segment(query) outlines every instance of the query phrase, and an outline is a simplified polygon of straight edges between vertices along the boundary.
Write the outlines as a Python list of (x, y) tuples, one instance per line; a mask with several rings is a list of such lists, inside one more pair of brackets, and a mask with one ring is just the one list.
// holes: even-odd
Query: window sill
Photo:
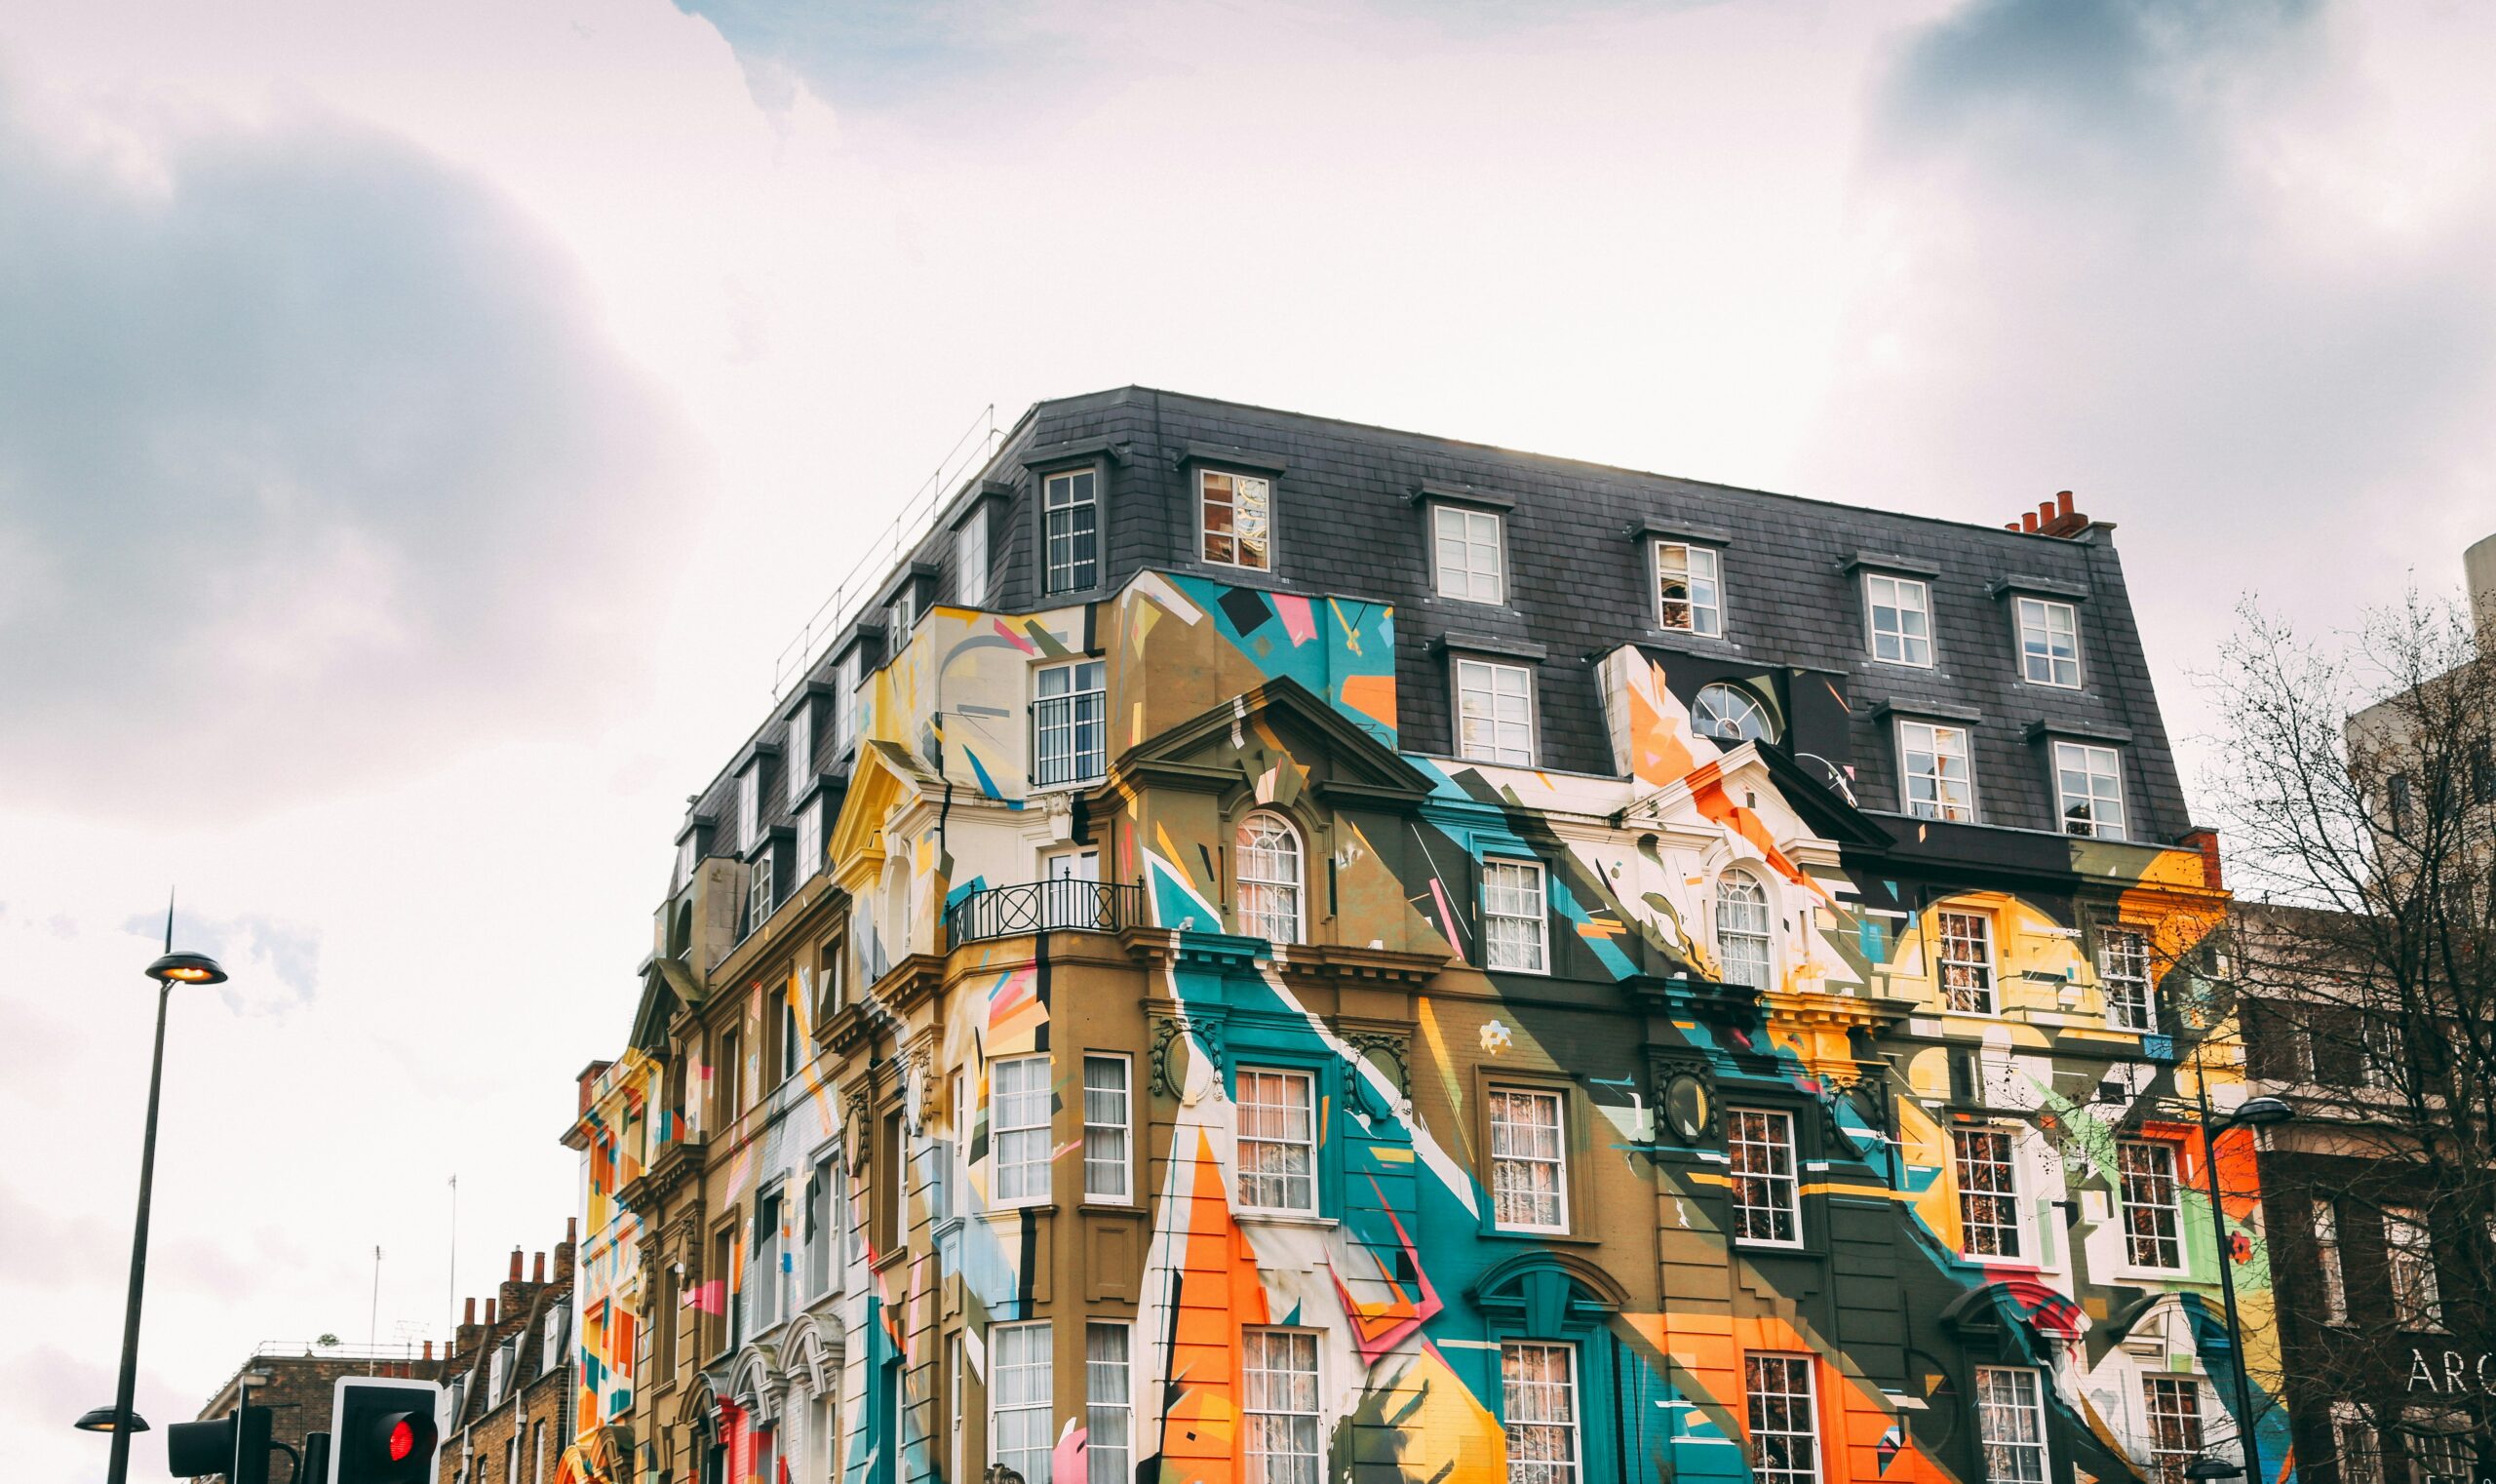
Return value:
[(1788, 1244), (1736, 1238), (1731, 1243), (1733, 1250), (1748, 1255), (1797, 1258), (1825, 1261), (1828, 1255), (1823, 1251), (1815, 1250), (1800, 1242)]
[(1251, 1208), (1238, 1208), (1233, 1211), (1234, 1220), (1241, 1224), (1261, 1224), (1269, 1226), (1305, 1228), (1314, 1230), (1333, 1230), (1341, 1225), (1340, 1219), (1313, 1213), (1290, 1211), (1273, 1211)]
[(1482, 1229), (1481, 1235), (1488, 1238), (1510, 1241), (1586, 1247), (1599, 1247), (1603, 1245), (1602, 1238), (1571, 1232), (1501, 1228), (1490, 1226)]
[(1077, 1210), (1082, 1214), (1130, 1216), (1141, 1214), (1143, 1207), (1131, 1201), (1124, 1202), (1102, 1199), (1087, 1199), (1077, 1205)]
[(2189, 1269), (2166, 1269), (2143, 1268), (2126, 1264), (2118, 1266), (2111, 1276), (2118, 1281), (2197, 1282), (2215, 1283), (2215, 1279), (2197, 1279)]
[(1010, 1202), (991, 1202), (979, 1215), (992, 1219), (1014, 1215), (1027, 1211), (1055, 1209), (1056, 1202), (1052, 1199), (1026, 1199)]

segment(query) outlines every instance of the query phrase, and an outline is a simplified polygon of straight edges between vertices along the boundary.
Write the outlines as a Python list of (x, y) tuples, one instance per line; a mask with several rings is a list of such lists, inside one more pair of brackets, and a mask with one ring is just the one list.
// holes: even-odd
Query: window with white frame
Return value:
[(1534, 764), (1535, 749), (1533, 671), (1531, 667), (1460, 657), (1454, 664), (1458, 697), (1458, 754), (1467, 761), (1526, 766)]
[(1543, 866), (1536, 862), (1487, 859), (1482, 865), (1482, 885), (1485, 966), (1492, 969), (1539, 973), (1548, 972), (1547, 912)]
[(1043, 479), (1043, 590), (1050, 595), (1086, 590), (1098, 583), (1098, 472), (1092, 468), (1052, 474)]
[(1983, 1464), (1982, 1475), (1988, 1484), (2044, 1484), (2048, 1477), (2048, 1459), (2041, 1387), (2038, 1372), (2024, 1368), (1978, 1366), (1975, 1372), (1975, 1403)]
[(987, 595), (990, 570), (989, 535), (989, 513), (984, 505), (976, 508), (970, 519), (963, 523), (956, 535), (956, 600), (963, 606), (976, 607), (984, 604)]
[(785, 1081), (794, 1076), (804, 1062), (804, 1035), (799, 1019), (797, 999), (794, 992), (784, 985), (777, 994), (778, 1044), (778, 1080)]
[(2188, 1466), (2203, 1453), (2204, 1443), (2201, 1386), (2191, 1378), (2153, 1375), (2143, 1377), (2149, 1463), (2152, 1475), (2167, 1484), (2185, 1484)]
[(1812, 1359), (1801, 1355), (1754, 1354), (1745, 1356), (1745, 1386), (1752, 1475), (1761, 1484), (1817, 1484), (1819, 1477), (1817, 1423)]
[(856, 734), (857, 713), (856, 694), (861, 679), (861, 660), (854, 648), (837, 663), (834, 680), (834, 744), (837, 751), (846, 750)]
[(905, 584), (889, 602), (886, 608), (888, 653), (897, 655), (906, 644), (915, 628), (917, 615), (915, 581)]
[(1249, 1479), (1263, 1484), (1319, 1484), (1322, 1465), (1318, 1382), (1317, 1336), (1307, 1331), (1252, 1328), (1242, 1332), (1244, 1450)]
[(1689, 710), (1693, 728), (1697, 735), (1728, 745), (1748, 741), (1774, 742), (1777, 733), (1775, 718), (1760, 697), (1745, 686), (1724, 683), (1711, 683), (1699, 688)]
[(1995, 972), (1990, 935), (1990, 918), (1982, 913), (1942, 910), (1933, 915), (1938, 945), (1937, 961), (1944, 1007), (1952, 1011), (1988, 1015), (1996, 1013)]
[(698, 863), (697, 836), (689, 830), (678, 842), (675, 878), (675, 885), (680, 888), (690, 883)]
[(737, 790), (738, 846), (740, 853), (751, 849), (760, 839), (760, 800), (761, 766), (759, 760), (750, 763), (738, 777)]
[(2320, 1319), (2327, 1324), (2345, 1324), (2349, 1318), (2347, 1292), (2335, 1205), (2325, 1197), (2311, 1198), (2311, 1230), (2320, 1289)]
[(1310, 1074), (1287, 1070), (1241, 1068), (1236, 1076), (1236, 1152), (1240, 1206), (1254, 1210), (1315, 1213), (1314, 1083)]
[(1027, 1480), (1047, 1479), (1054, 1437), (1052, 1384), (1052, 1336), (1049, 1322), (993, 1324), (988, 1331), (990, 1397), (990, 1453), (994, 1464), (1017, 1470)]
[(822, 801), (818, 798), (808, 801), (800, 812), (797, 827), (797, 882), (802, 883), (823, 868), (825, 851), (822, 823)]
[(780, 1301), (783, 1289), (782, 1254), (784, 1249), (783, 1193), (778, 1189), (758, 1198), (755, 1220), (755, 1262), (749, 1277), (757, 1332), (767, 1329), (782, 1319)]
[(813, 1160), (807, 1191), (805, 1243), (806, 1294), (816, 1298), (830, 1291), (833, 1269), (832, 1254), (838, 1234), (834, 1223), (834, 1197), (838, 1171), (832, 1156), (827, 1154)]
[(1432, 509), (1437, 594), (1443, 598), (1498, 605), (1504, 603), (1502, 518), (1496, 512), (1440, 504)]
[(2016, 1189), (2013, 1137), (2009, 1130), (1990, 1128), (1953, 1130), (1954, 1171), (1958, 1185), (1963, 1252), (1970, 1257), (2016, 1258), (2021, 1255), (2021, 1234)]
[[(948, 1479), (968, 1481), (969, 1476), (964, 1464), (967, 1401), (969, 1375), (962, 1334), (957, 1331), (947, 1336), (945, 1347), (945, 1369), (948, 1380), (947, 1423), (950, 1435)], [(823, 1470), (816, 1477), (823, 1484), (839, 1484), (841, 1477), (835, 1460), (828, 1453)]]
[(1800, 1245), (1798, 1170), (1792, 1115), (1780, 1111), (1732, 1110), (1727, 1116), (1735, 1236), (1737, 1240), (1774, 1245)]
[(2176, 1146), (2164, 1142), (2126, 1141), (2118, 1145), (2119, 1191), (2126, 1247), (2126, 1261), (2134, 1268), (2173, 1271), (2182, 1268), (2180, 1237), (2181, 1217)]
[(1235, 831), (1235, 866), (1237, 878), (1237, 927), (1240, 934), (1285, 945), (1301, 943), (1304, 902), (1304, 857), (1299, 835), (1290, 823), (1274, 812), (1260, 809), (1244, 817)]
[(1129, 1151), (1131, 1120), (1130, 1061), (1119, 1055), (1087, 1055), (1084, 1059), (1084, 1192), (1086, 1199), (1125, 1203), (1133, 1197)]
[(814, 762), (812, 700), (808, 699), (789, 717), (786, 741), (786, 790), (789, 802), (793, 805), (803, 797), (814, 778)]
[(747, 934), (758, 930), (769, 917), (776, 903), (774, 891), (774, 852), (766, 847), (756, 856), (750, 867), (746, 926)]
[(1875, 572), (1865, 576), (1865, 592), (1869, 614), (1870, 651), (1875, 660), (1926, 668), (1933, 664), (1929, 585), (1925, 580)]
[(1086, 1425), (1088, 1431), (1087, 1484), (1132, 1484), (1133, 1414), (1129, 1327), (1122, 1323), (1094, 1321), (1086, 1324)]
[(1105, 688), (1105, 661), (1086, 660), (1041, 668), (1034, 673), (1034, 781), (1042, 788), (1100, 779), (1106, 773)]
[(2461, 1412), (2438, 1414), (2422, 1408), (2409, 1408), (2403, 1412), (2403, 1438), (2409, 1461), (2410, 1484), (2471, 1484), (2479, 1476), (2471, 1417)]
[(1565, 1232), (1568, 1229), (1564, 1105), (1558, 1092), (1494, 1087), (1488, 1096), (1494, 1226), (1502, 1230)]
[(995, 1060), (990, 1067), (990, 1128), (994, 1164), (992, 1191), (995, 1204), (1003, 1206), (1045, 1202), (1049, 1197), (1049, 1132), (1050, 1118), (1049, 1057), (1044, 1054)]
[(1724, 626), (1723, 596), (1720, 572), (1720, 554), (1712, 548), (1659, 540), (1653, 547), (1658, 599), (1657, 625), (1661, 630), (1721, 638)]
[(1210, 470), (1198, 471), (1202, 561), (1261, 571), (1270, 569), (1270, 482), (1263, 477)]
[(2099, 956), (2100, 982), (2109, 1023), (2115, 1029), (2146, 1034), (2157, 1031), (2155, 990), (2147, 935), (2137, 930), (2109, 928), (2100, 933)]
[(1901, 719), (1897, 728), (1905, 805), (1911, 817), (1959, 822), (1974, 822), (1975, 810), (1969, 729), (1963, 726)]
[(2439, 1329), (2442, 1323), (2439, 1277), (2433, 1247), (2431, 1231), (2419, 1210), (2406, 1207), (2386, 1207), (2382, 1215), (2386, 1248), (2386, 1272), (2395, 1322), (2406, 1329)]
[(2331, 1403), (2332, 1434), (2338, 1471), (2335, 1484), (2382, 1484), (2380, 1441), (2370, 1411), (2361, 1405), (2344, 1400)]
[(2026, 597), (2016, 599), (2016, 615), (2024, 680), (2028, 683), (2076, 689), (2081, 683), (2075, 606), (2068, 603)]
[(1722, 982), (1765, 991), (1774, 987), (1769, 900), (1763, 884), (1747, 871), (1730, 867), (1720, 875), (1715, 891), (1715, 926)]
[(2076, 836), (2120, 840), (2126, 839), (2119, 751), (2113, 747), (2058, 740), (2053, 746), (2058, 803), (2065, 833)]
[(1576, 1347), (1566, 1344), (1511, 1340), (1501, 1345), (1502, 1423), (1508, 1460), (1507, 1484), (1580, 1484), (1582, 1456)]

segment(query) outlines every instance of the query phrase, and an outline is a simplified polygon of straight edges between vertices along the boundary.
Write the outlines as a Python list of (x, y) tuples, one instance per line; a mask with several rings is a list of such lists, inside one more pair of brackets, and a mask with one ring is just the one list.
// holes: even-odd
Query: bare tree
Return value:
[(2315, 641), (2249, 603), (2209, 684), (2225, 716), (2219, 760), (2204, 783), (2228, 843), (2238, 895), (2229, 977), (2243, 1029), (2247, 1074), (2293, 1105), (2296, 1120), (2270, 1132), (2260, 1169), (2291, 1409), (2299, 1416), (2299, 1471), (2314, 1479), (2372, 1484), (2401, 1460), (2416, 1482), (2478, 1472), (2496, 1383), (2496, 653), (2482, 657), (2466, 608), (2412, 594), (2337, 642)]

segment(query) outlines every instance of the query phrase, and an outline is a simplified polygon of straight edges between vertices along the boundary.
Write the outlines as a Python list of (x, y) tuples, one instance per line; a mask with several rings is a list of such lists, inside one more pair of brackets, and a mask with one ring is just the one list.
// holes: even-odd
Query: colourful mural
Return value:
[[(2076, 1480), (2164, 1476), (2234, 1438), (2217, 1293), (2222, 1231), (2250, 1336), (2268, 1336), (2269, 1283), (2243, 1134), (2204, 1149), (2191, 1108), (2243, 1096), (2227, 1007), (2201, 981), (2197, 954), (2223, 902), (2194, 851), (2096, 840), (2023, 840), (2017, 861), (1942, 851), (1771, 744), (1700, 735), (1662, 656), (1623, 646), (1591, 660), (1616, 771), (1598, 777), (1401, 752), (1394, 615), (1388, 607), (1146, 572), (1102, 604), (1017, 617), (937, 605), (859, 690), (860, 739), (813, 894), (782, 911), (828, 926), (757, 932), (722, 960), (739, 1004), (689, 995), (673, 1030), (606, 1073), (585, 1120), (589, 1232), (614, 1231), (612, 1273), (584, 1285), (582, 1418), (629, 1419), (664, 1476), (956, 1481), (1002, 1464), (1032, 1479), (1251, 1480)], [(638, 1403), (628, 1324), (591, 1329), (588, 1295), (647, 1314), (630, 1216), (607, 1208), (672, 1140), (703, 1144), (689, 1305), (729, 1323), (672, 1376), (677, 1411)], [(663, 1057), (704, 1078), (732, 1028), (741, 1096), (715, 1126), (669, 1134)], [(2264, 1435), (2264, 1475), (2291, 1473), (2284, 1436)], [(2214, 1156), (2228, 1196), (2214, 1213), (2202, 1190)]]

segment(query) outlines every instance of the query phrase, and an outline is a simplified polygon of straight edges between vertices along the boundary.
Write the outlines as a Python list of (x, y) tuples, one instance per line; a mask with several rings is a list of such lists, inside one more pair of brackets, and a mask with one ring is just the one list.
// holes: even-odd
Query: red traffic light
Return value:
[(404, 1418), (397, 1421), (389, 1431), (386, 1446), (388, 1457), (393, 1462), (404, 1461), (415, 1450), (414, 1430), (410, 1422)]

